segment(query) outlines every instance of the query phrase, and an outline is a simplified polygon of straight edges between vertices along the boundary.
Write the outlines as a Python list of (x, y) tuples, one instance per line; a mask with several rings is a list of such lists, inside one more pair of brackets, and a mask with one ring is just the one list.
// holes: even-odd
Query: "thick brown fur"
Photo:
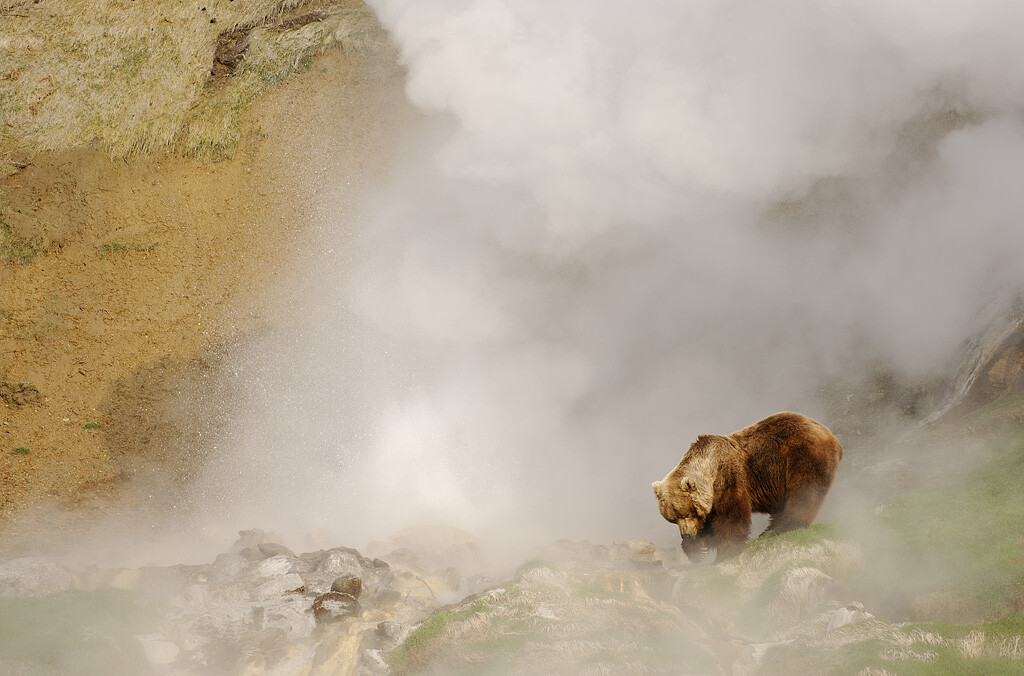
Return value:
[(676, 467), (661, 481), (652, 483), (662, 517), (679, 526), (684, 550), (691, 559), (708, 547), (716, 547), (719, 560), (738, 554), (746, 544), (754, 512), (770, 514), (770, 524), (763, 535), (771, 535), (811, 524), (818, 512), (835, 476), (843, 452), (840, 443), (825, 426), (803, 415), (784, 411), (727, 436), (700, 435)]

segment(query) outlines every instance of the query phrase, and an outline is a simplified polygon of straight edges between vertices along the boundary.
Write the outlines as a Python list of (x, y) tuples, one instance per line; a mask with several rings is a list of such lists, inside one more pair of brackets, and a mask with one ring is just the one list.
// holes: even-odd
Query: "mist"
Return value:
[[(672, 468), (698, 433), (728, 433), (778, 411), (796, 410), (830, 424), (821, 388), (853, 389), (883, 368), (910, 382), (952, 377), (965, 341), (1016, 300), (1024, 280), (1024, 197), (1017, 180), (1024, 172), (1024, 7), (1014, 2), (655, 2), (637, 3), (372, 0), (407, 69), (406, 95), (419, 114), (402, 134), (395, 163), (383, 184), (324, 200), (314, 260), (284, 322), (258, 335), (231, 366), (245, 393), (190, 499), (201, 523), (224, 531), (257, 526), (296, 535), (319, 529), (356, 546), (410, 524), (446, 522), (494, 540), (524, 543), (559, 537), (672, 541), (678, 536), (658, 517), (649, 483)], [(847, 443), (846, 463), (863, 450)]]

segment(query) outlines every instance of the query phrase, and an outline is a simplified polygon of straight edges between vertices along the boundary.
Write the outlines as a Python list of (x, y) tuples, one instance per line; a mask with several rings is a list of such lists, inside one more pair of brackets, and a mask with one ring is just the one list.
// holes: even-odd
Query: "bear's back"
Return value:
[(809, 485), (830, 486), (843, 453), (840, 443), (825, 426), (806, 416), (797, 413), (783, 412), (768, 417), (731, 435), (747, 456), (748, 481), (757, 509), (771, 512), (781, 507), (786, 495), (797, 488)]

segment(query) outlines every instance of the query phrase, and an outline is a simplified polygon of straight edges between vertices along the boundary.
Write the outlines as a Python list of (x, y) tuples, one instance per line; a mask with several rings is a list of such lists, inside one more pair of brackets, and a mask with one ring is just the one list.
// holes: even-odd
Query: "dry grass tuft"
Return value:
[(373, 15), (366, 9), (332, 8), (314, 21), (289, 30), (281, 30), (272, 24), (261, 25), (251, 29), (240, 69), (234, 76), (210, 78), (205, 84), (202, 96), (183, 120), (182, 140), (184, 152), (188, 155), (217, 158), (230, 153), (242, 134), (240, 112), (265, 89), (279, 82), (294, 72), (306, 70), (311, 66), (313, 57), (336, 45), (355, 50), (369, 50), (384, 44), (384, 34)]
[[(372, 13), (360, 3), (295, 0), (203, 0), (186, 4), (177, 0), (152, 0), (144, 5), (129, 0), (2, 0), (0, 11), (0, 146), (58, 151), (93, 145), (116, 157), (170, 146), (181, 136), (186, 152), (222, 154), (239, 140), (237, 111), (266, 88), (309, 63), (309, 58), (338, 43), (359, 48), (385, 39)], [(234, 29), (252, 30), (251, 43), (239, 73), (228, 83), (208, 83), (219, 35)], [(291, 30), (283, 17), (288, 13), (300, 14), (315, 4), (317, 20)], [(0, 158), (7, 175), (13, 170), (9, 159)]]

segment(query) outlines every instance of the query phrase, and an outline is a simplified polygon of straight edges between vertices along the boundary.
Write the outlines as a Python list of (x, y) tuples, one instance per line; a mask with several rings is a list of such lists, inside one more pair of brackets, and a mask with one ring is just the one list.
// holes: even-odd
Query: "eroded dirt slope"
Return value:
[(144, 479), (178, 486), (200, 467), (233, 383), (217, 374), (218, 361), (249, 333), (281, 311), (281, 300), (309, 248), (306, 237), (313, 223), (325, 219), (324, 195), (335, 195), (338, 180), (356, 183), (370, 184), (385, 172), (394, 137), (409, 113), (401, 91), (401, 75), (390, 52), (354, 54), (336, 47), (258, 101), (245, 115), (245, 135), (234, 157), (215, 163), (164, 154), (113, 161), (93, 150), (21, 158), (24, 167), (0, 186), (9, 234), (0, 266), (0, 377), (27, 397), (8, 396), (0, 405), (0, 538), (8, 549), (39, 525), (29, 508), (45, 504), (79, 509), (116, 506)]

